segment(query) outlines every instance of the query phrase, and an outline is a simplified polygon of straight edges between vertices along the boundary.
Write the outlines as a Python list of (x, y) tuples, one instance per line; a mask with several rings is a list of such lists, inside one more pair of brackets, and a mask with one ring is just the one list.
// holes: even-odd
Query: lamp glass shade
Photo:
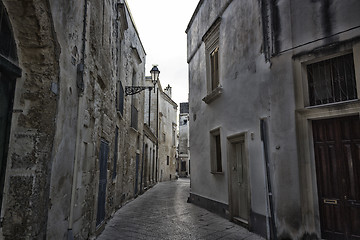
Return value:
[(153, 84), (156, 84), (158, 80), (160, 71), (158, 70), (157, 66), (153, 66), (153, 67), (150, 72), (151, 74), (151, 76)]

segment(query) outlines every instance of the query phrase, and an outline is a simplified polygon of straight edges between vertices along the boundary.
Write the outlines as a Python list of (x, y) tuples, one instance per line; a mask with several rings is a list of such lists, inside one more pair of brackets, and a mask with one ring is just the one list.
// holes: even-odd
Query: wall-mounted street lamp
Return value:
[(146, 89), (149, 89), (149, 92), (153, 87), (155, 93), (155, 86), (159, 79), (159, 74), (160, 72), (156, 65), (154, 65), (150, 72), (151, 74), (152, 84), (153, 82), (154, 87), (140, 86), (126, 86), (125, 89), (125, 96), (132, 95), (136, 94)]

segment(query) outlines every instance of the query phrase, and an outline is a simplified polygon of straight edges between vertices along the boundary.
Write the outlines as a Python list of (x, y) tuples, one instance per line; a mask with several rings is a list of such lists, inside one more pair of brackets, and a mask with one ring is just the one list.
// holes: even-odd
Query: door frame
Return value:
[(342, 109), (336, 107), (307, 109), (302, 111), (297, 111), (297, 117), (296, 122), (298, 145), (297, 144), (298, 154), (300, 185), (300, 200), (302, 203), (302, 212), (307, 214), (303, 214), (303, 220), (307, 227), (307, 232), (314, 232), (321, 238), (320, 208), (319, 210), (317, 181), (315, 155), (312, 125), (312, 121), (326, 119), (344, 117), (358, 115), (360, 118), (360, 102), (350, 104)]
[[(228, 175), (228, 192), (229, 212), (229, 216), (230, 220), (235, 222), (247, 228), (251, 227), (251, 220), (250, 216), (251, 212), (251, 198), (250, 175), (250, 167), (249, 154), (248, 149), (247, 132), (242, 132), (227, 137), (227, 169), (229, 174)], [(234, 204), (232, 201), (232, 197), (233, 193), (232, 188), (232, 177), (233, 177), (231, 169), (231, 165), (233, 157), (232, 144), (237, 144), (235, 143), (240, 143), (244, 144), (244, 156), (247, 160), (248, 166), (248, 174), (247, 178), (248, 186), (248, 198), (247, 196), (248, 208), (247, 212), (248, 214), (248, 222), (242, 221), (238, 221), (234, 220), (235, 213), (234, 212), (233, 208)]]
[[(343, 139), (341, 137), (343, 132), (339, 124), (342, 123), (339, 119), (344, 118), (349, 118), (344, 121), (353, 121), (354, 118), (358, 122), (360, 118), (359, 114), (355, 114), (337, 117), (325, 118), (313, 120), (311, 121), (312, 129), (313, 131), (314, 121), (332, 121), (336, 124), (334, 128), (340, 127), (340, 130), (335, 130), (335, 136), (336, 140), (334, 140), (335, 144), (335, 149), (339, 151), (336, 155), (337, 161), (336, 165), (337, 165), (337, 172), (336, 177), (340, 177), (345, 178), (350, 177), (345, 173), (345, 169), (338, 165), (338, 164), (343, 165), (346, 161), (345, 157), (339, 157), (345, 154), (342, 143)], [(336, 205), (340, 208), (342, 218), (347, 218), (349, 215), (350, 208), (346, 199), (345, 193), (340, 191), (341, 192), (337, 192), (339, 200), (339, 205), (337, 202)], [(339, 232), (338, 237), (349, 239), (353, 239), (348, 235), (351, 233), (347, 224), (345, 224), (342, 232)], [(325, 217), (326, 215), (325, 213), (321, 216), (320, 207), (321, 204), (324, 204), (319, 197), (319, 188), (318, 190), (319, 212), (319, 217)], [(316, 171), (316, 179), (324, 177), (322, 174), (320, 169), (315, 169)], [(326, 233), (325, 229), (320, 228), (321, 232), (321, 237), (326, 237), (327, 234), (336, 234), (334, 233)], [(313, 150), (315, 154), (316, 149), (315, 144), (313, 144)], [(316, 159), (314, 154), (315, 168), (316, 168)], [(322, 185), (317, 181), (316, 180), (317, 186)], [(341, 187), (341, 183), (338, 187), (340, 189)], [(312, 133), (312, 137), (314, 140), (314, 136)], [(345, 236), (340, 236), (341, 233)], [(321, 224), (321, 218), (320, 219), (320, 226)], [(324, 195), (320, 196), (324, 198)], [(342, 162), (337, 162), (340, 160)], [(334, 230), (333, 228), (329, 230)]]

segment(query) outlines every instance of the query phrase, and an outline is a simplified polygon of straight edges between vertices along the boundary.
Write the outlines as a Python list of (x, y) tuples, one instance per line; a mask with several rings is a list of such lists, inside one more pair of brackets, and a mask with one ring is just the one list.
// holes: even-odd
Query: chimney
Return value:
[(172, 98), (172, 87), (170, 87), (169, 83), (168, 85), (164, 90), (165, 93), (171, 98)]

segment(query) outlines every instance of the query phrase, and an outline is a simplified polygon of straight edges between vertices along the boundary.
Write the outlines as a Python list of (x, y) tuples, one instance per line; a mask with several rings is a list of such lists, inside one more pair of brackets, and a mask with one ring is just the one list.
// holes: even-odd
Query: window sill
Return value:
[(211, 103), (213, 101), (219, 97), (220, 97), (223, 91), (223, 90), (222, 86), (219, 86), (216, 88), (210, 93), (201, 100), (203, 101), (207, 104)]
[(359, 102), (359, 99), (351, 99), (353, 100), (341, 101), (332, 103), (317, 105), (306, 106), (305, 109), (311, 109), (325, 107), (332, 107), (336, 105), (346, 104)]
[(130, 126), (130, 130), (131, 129), (138, 134), (140, 134), (140, 132), (136, 129), (135, 128)]
[(123, 120), (123, 116), (119, 110), (117, 110), (117, 114), (121, 120), (122, 118)]
[(218, 175), (224, 175), (224, 172), (215, 172), (211, 171), (211, 174)]

